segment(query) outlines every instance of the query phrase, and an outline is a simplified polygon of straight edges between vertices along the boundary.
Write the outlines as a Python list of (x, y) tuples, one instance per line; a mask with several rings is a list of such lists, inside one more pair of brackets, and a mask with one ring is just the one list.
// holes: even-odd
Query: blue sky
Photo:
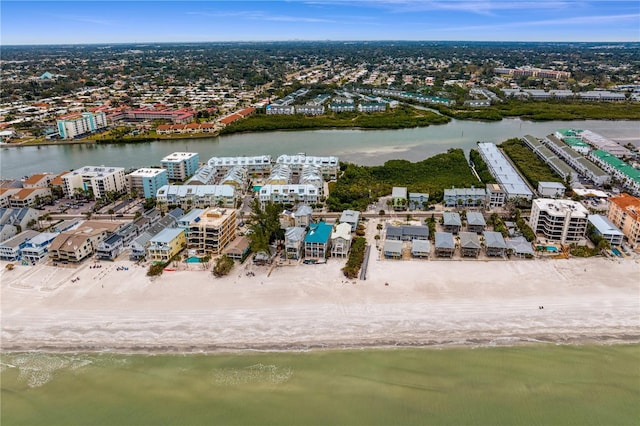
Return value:
[(0, 44), (136, 43), (153, 42), (302, 40), (464, 40), (497, 41), (640, 41), (640, 1), (508, 0), (330, 0), (224, 1), (57, 1), (3, 0), (0, 4)]

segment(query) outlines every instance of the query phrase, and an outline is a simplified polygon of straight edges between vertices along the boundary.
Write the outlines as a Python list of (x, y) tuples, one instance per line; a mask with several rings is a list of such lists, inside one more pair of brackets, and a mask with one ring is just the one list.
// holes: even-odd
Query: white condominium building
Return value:
[(285, 185), (265, 185), (261, 187), (258, 196), (263, 207), (269, 201), (276, 203), (289, 204), (301, 203), (314, 204), (319, 202), (320, 192), (314, 185), (302, 184), (289, 184)]
[(518, 172), (514, 168), (494, 143), (478, 143), (478, 151), (488, 167), (491, 173), (502, 187), (505, 193), (507, 199), (521, 198), (525, 200), (531, 200), (533, 197), (533, 193), (527, 184)]
[(185, 208), (201, 208), (217, 206), (222, 207), (234, 207), (236, 199), (236, 193), (234, 187), (230, 185), (164, 185), (157, 190), (156, 197), (157, 203), (163, 203), (166, 205), (176, 205)]
[(57, 121), (57, 125), (60, 137), (63, 139), (72, 139), (78, 136), (94, 132), (107, 126), (106, 114), (102, 112), (96, 114), (89, 112), (82, 112), (84, 113), (63, 117)]
[(530, 221), (531, 228), (537, 233), (544, 235), (547, 239), (564, 243), (576, 242), (584, 238), (586, 232), (589, 212), (582, 204), (571, 200), (542, 198), (533, 200)]
[(272, 165), (272, 160), (270, 155), (262, 155), (258, 156), (249, 156), (227, 157), (213, 157), (208, 160), (208, 165), (218, 170), (221, 175), (223, 175), (230, 169), (237, 166), (241, 166), (246, 168), (248, 175), (252, 177), (263, 177), (270, 174)]
[(102, 198), (106, 196), (107, 192), (121, 193), (126, 191), (126, 186), (125, 169), (120, 167), (90, 166), (85, 166), (62, 176), (64, 193), (68, 197), (75, 195), (76, 190), (87, 191), (93, 192), (94, 198)]
[(304, 154), (297, 154), (295, 155), (282, 155), (277, 158), (276, 163), (289, 166), (294, 176), (299, 176), (301, 173), (304, 166), (309, 165), (317, 167), (323, 175), (325, 179), (332, 180), (337, 179), (339, 168), (339, 161), (338, 157), (332, 156), (318, 157), (320, 156), (308, 156)]
[(191, 152), (174, 152), (161, 160), (161, 164), (163, 169), (167, 170), (168, 178), (170, 180), (174, 180), (183, 181), (195, 174), (199, 167), (199, 154)]

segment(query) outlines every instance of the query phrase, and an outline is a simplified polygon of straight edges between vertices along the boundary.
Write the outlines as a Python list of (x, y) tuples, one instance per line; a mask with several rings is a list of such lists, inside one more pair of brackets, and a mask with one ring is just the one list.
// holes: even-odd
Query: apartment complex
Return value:
[(533, 200), (530, 221), (531, 228), (537, 233), (544, 235), (545, 238), (562, 243), (569, 243), (576, 242), (584, 238), (586, 231), (588, 220), (588, 210), (581, 204), (572, 200), (540, 198)]
[(567, 79), (571, 77), (571, 73), (566, 71), (560, 71), (549, 69), (544, 69), (527, 66), (519, 68), (494, 68), (494, 72), (497, 74), (504, 74), (509, 75), (515, 77), (530, 77), (549, 78), (558, 80), (563, 79)]
[(542, 139), (542, 143), (544, 144), (554, 153), (582, 176), (583, 176), (599, 185), (603, 185), (610, 180), (610, 176), (604, 171), (554, 135), (551, 134)]
[(195, 174), (199, 166), (199, 154), (191, 152), (175, 152), (161, 159), (161, 167), (167, 171), (169, 181), (170, 180), (177, 181), (183, 181)]
[(270, 174), (272, 166), (272, 160), (270, 155), (261, 155), (259, 156), (249, 156), (227, 157), (213, 157), (208, 160), (208, 165), (219, 171), (219, 173), (223, 174), (233, 167), (240, 166), (246, 168), (248, 175), (252, 177), (263, 177)]
[(51, 189), (47, 188), (21, 188), (16, 192), (9, 196), (9, 206), (13, 208), (19, 208), (30, 207), (35, 205), (39, 203), (44, 198), (52, 195)]
[(265, 185), (261, 187), (258, 196), (260, 202), (263, 207), (270, 201), (274, 203), (291, 204), (301, 203), (314, 204), (318, 203), (320, 198), (320, 191), (314, 185), (288, 184), (283, 185)]
[(220, 254), (225, 247), (235, 238), (237, 212), (233, 209), (224, 209), (215, 207), (207, 209), (189, 223), (189, 228), (187, 242), (187, 248), (191, 249), (195, 249), (198, 254), (211, 254), (215, 255)]
[(623, 161), (612, 154), (603, 150), (592, 150), (589, 157), (593, 162), (620, 181), (624, 188), (637, 195), (640, 195), (640, 171), (629, 164)]
[(84, 112), (80, 114), (63, 117), (57, 121), (57, 127), (61, 139), (71, 139), (94, 132), (107, 127), (106, 113), (98, 113)]
[(161, 187), (168, 184), (168, 179), (166, 169), (150, 168), (141, 168), (127, 175), (127, 187), (129, 192), (137, 192), (138, 195), (144, 195), (144, 198), (155, 198), (158, 190)]
[(304, 154), (297, 154), (295, 155), (282, 155), (277, 158), (276, 163), (286, 165), (291, 169), (293, 176), (299, 176), (302, 172), (303, 166), (307, 165), (317, 167), (325, 179), (330, 180), (336, 180), (339, 169), (339, 162), (338, 157), (332, 156), (308, 156)]
[(156, 193), (156, 199), (158, 203), (162, 203), (166, 205), (176, 205), (182, 208), (202, 208), (212, 206), (227, 207), (231, 208), (235, 206), (236, 196), (236, 192), (233, 186), (229, 185), (173, 185), (165, 185), (159, 188)]
[(524, 200), (531, 200), (533, 197), (533, 193), (525, 181), (506, 158), (503, 153), (499, 150), (495, 144), (491, 143), (478, 143), (478, 150), (482, 158), (488, 167), (491, 173), (500, 184), (505, 194), (505, 200), (520, 198)]
[(192, 121), (195, 113), (192, 109), (185, 108), (174, 110), (165, 106), (164, 108), (150, 108), (128, 109), (122, 110), (110, 115), (109, 118), (114, 121), (123, 120), (132, 121), (168, 120), (174, 123), (183, 124)]
[(90, 191), (97, 198), (104, 198), (108, 192), (120, 193), (126, 191), (125, 169), (120, 167), (90, 166), (85, 166), (62, 176), (63, 184), (63, 190), (66, 197), (72, 197), (77, 190), (85, 192)]
[(482, 206), (486, 201), (487, 192), (485, 188), (476, 188), (473, 187), (469, 188), (456, 188), (444, 189), (444, 196), (443, 201), (446, 207), (462, 206), (466, 207), (471, 206)]
[(619, 196), (610, 198), (609, 212), (607, 216), (609, 220), (623, 232), (630, 246), (637, 248), (640, 244), (640, 198), (624, 193)]

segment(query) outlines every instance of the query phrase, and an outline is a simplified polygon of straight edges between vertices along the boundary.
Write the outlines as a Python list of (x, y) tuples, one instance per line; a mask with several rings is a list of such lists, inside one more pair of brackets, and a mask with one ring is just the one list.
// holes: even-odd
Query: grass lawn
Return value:
[(2, 358), (2, 425), (134, 425), (289, 424), (295, 425), (362, 424), (512, 425), (519, 424), (632, 425), (640, 419), (640, 345), (570, 346), (540, 345), (521, 347), (323, 351), (304, 353), (270, 353), (203, 355), (102, 355), (4, 354)]

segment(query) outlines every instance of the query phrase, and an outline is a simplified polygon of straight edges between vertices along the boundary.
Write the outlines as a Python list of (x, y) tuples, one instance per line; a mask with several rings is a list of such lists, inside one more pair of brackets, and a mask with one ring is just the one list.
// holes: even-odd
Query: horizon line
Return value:
[(0, 47), (23, 47), (46, 46), (87, 46), (110, 45), (134, 45), (157, 44), (195, 44), (218, 43), (253, 43), (257, 44), (266, 43), (280, 43), (284, 42), (299, 43), (361, 43), (384, 42), (443, 42), (488, 43), (529, 43), (592, 44), (608, 44), (612, 43), (621, 44), (640, 44), (640, 40), (625, 40), (627, 41), (613, 40), (598, 41), (558, 40), (475, 40), (453, 39), (334, 39), (274, 39), (272, 40), (210, 40), (174, 41), (142, 41), (92, 42), (44, 43), (32, 43), (4, 44), (0, 43)]

